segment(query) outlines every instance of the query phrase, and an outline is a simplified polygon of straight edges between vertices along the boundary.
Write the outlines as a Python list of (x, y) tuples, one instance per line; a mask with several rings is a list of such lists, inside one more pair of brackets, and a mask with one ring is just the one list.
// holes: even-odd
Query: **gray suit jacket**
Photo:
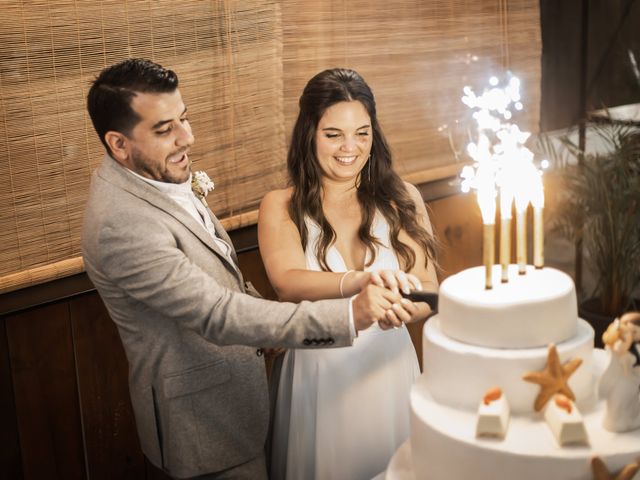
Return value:
[[(142, 449), (150, 460), (176, 477), (194, 476), (227, 469), (255, 458), (263, 452), (268, 424), (268, 396), (264, 363), (254, 347), (282, 347), (345, 346), (352, 342), (348, 324), (348, 300), (332, 300), (297, 304), (266, 301), (245, 283), (234, 261), (227, 260), (204, 227), (172, 200), (106, 156), (101, 167), (94, 173), (84, 219), (82, 246), (86, 270), (118, 328), (128, 358), (130, 392)], [(211, 215), (219, 236), (232, 244), (215, 216)]]

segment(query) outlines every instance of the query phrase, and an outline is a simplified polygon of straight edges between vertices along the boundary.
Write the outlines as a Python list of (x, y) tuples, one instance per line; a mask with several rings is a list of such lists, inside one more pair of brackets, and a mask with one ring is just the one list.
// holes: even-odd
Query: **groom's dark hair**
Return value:
[(149, 60), (140, 58), (130, 58), (103, 69), (93, 82), (87, 96), (87, 108), (95, 130), (106, 149), (110, 153), (110, 149), (105, 140), (105, 134), (109, 131), (116, 131), (128, 136), (140, 119), (131, 106), (131, 99), (138, 93), (172, 93), (178, 86), (178, 78), (175, 72)]

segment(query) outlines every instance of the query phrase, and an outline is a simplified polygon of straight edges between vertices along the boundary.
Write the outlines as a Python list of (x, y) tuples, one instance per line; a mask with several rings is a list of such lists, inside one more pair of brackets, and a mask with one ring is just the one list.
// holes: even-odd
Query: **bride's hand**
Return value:
[(379, 270), (370, 272), (370, 282), (379, 286), (387, 288), (395, 293), (400, 293), (400, 291), (406, 294), (413, 290), (418, 290), (422, 289), (422, 284), (418, 278), (401, 270)]
[(349, 271), (345, 273), (341, 292), (345, 296), (349, 296), (357, 293), (370, 284), (376, 285), (383, 288), (386, 288), (397, 294), (401, 291), (407, 293), (413, 290), (420, 290), (422, 285), (419, 279), (413, 275), (400, 270), (377, 270), (373, 271)]

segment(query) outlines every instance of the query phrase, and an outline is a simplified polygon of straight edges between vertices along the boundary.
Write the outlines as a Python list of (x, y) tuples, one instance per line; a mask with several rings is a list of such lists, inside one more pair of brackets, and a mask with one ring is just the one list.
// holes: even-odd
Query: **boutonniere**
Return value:
[(205, 197), (214, 189), (214, 183), (209, 177), (206, 172), (202, 171), (197, 171), (192, 173), (191, 186), (193, 191), (199, 200), (204, 201)]

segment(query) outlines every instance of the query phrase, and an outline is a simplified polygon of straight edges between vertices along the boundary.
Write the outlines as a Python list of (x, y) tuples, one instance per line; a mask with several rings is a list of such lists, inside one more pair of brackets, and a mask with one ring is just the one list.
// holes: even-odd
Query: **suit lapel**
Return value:
[(237, 259), (230, 239), (217, 219), (208, 208), (207, 210), (213, 221), (218, 235), (231, 246), (233, 263), (229, 259), (214, 240), (206, 229), (181, 207), (153, 186), (137, 178), (114, 160), (110, 156), (106, 155), (102, 166), (97, 174), (109, 182), (147, 202), (160, 210), (173, 217), (181, 223), (214, 252), (238, 274)]

